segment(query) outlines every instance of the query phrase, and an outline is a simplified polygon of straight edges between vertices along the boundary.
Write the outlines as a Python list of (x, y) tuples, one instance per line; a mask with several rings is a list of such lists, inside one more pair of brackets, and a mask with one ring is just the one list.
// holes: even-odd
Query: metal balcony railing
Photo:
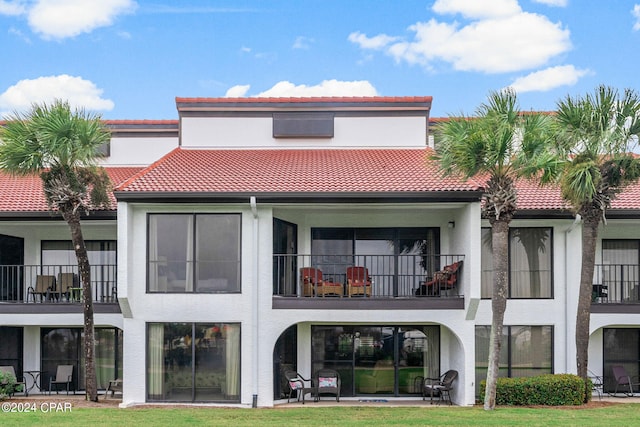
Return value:
[[(456, 276), (445, 278), (443, 274), (437, 274), (449, 266), (464, 259), (464, 255), (321, 255), (296, 254), (274, 254), (273, 259), (273, 295), (289, 297), (349, 297), (353, 296), (377, 298), (438, 297), (462, 297), (461, 270), (455, 272)], [(347, 276), (349, 267), (365, 267), (369, 278), (361, 278), (364, 283), (355, 283), (361, 286), (370, 286), (370, 289), (358, 289), (354, 291)], [(318, 273), (308, 268), (317, 269)]]
[(635, 264), (596, 264), (594, 272), (592, 302), (597, 304), (616, 303), (640, 303), (640, 266)]
[[(0, 265), (0, 301), (4, 302), (27, 303), (37, 302), (48, 303), (80, 303), (82, 294), (77, 265)], [(92, 289), (92, 297), (94, 302), (117, 302), (117, 265), (91, 265), (90, 273)], [(45, 287), (38, 289), (37, 282), (46, 283)]]

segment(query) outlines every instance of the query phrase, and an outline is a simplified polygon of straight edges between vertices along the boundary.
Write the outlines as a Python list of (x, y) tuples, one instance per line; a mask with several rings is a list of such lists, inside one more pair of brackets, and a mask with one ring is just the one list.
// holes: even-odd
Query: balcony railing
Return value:
[[(273, 262), (273, 296), (294, 297), (356, 297), (387, 298), (454, 297), (458, 298), (462, 296), (461, 271), (457, 271), (455, 277), (444, 278), (442, 274), (436, 273), (455, 263), (464, 259), (464, 255), (319, 255), (294, 254), (275, 254)], [(368, 273), (368, 281), (363, 277), (363, 283), (355, 284), (361, 286), (370, 284), (370, 288), (353, 291), (349, 284), (347, 273), (349, 267), (364, 267)], [(316, 268), (320, 273), (308, 269)]]
[(636, 304), (640, 303), (640, 266), (635, 264), (596, 264), (594, 274), (592, 302), (597, 304), (616, 303), (629, 303)]
[[(0, 302), (31, 303), (35, 302), (50, 303), (80, 303), (82, 294), (77, 265), (0, 265)], [(92, 297), (94, 302), (117, 302), (117, 288), (116, 265), (91, 265), (90, 273), (92, 289)], [(37, 284), (39, 280), (47, 283), (46, 291), (38, 293)]]

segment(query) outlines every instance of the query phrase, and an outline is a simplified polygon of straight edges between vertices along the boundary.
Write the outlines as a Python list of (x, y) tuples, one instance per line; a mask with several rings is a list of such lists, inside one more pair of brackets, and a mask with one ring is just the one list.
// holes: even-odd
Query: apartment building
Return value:
[[(156, 402), (199, 402), (269, 407), (285, 399), (284, 369), (294, 369), (307, 378), (322, 367), (340, 372), (342, 397), (420, 398), (420, 377), (436, 377), (452, 368), (460, 373), (451, 396), (454, 404), (472, 405), (486, 369), (491, 308), (491, 263), (488, 225), (479, 215), (483, 182), (443, 177), (432, 157), (434, 144), (429, 134), (431, 97), (317, 98), (177, 98), (178, 121), (114, 121), (104, 163), (115, 185), (112, 208), (91, 213), (82, 224), (91, 255), (96, 324), (99, 387), (106, 387), (109, 379), (124, 378), (123, 405)], [(83, 388), (82, 310), (74, 291), (61, 295), (61, 287), (77, 288), (75, 260), (65, 222), (47, 212), (38, 178), (16, 178), (0, 175), (0, 300), (0, 358), (46, 388), (58, 364), (74, 364), (74, 388)], [(580, 270), (580, 222), (565, 208), (557, 189), (519, 182), (520, 209), (511, 226), (509, 299), (505, 316), (502, 376), (520, 376), (575, 371), (575, 318)], [(629, 372), (638, 373), (640, 362), (640, 300), (637, 289), (640, 258), (640, 186), (628, 189), (615, 203), (599, 240), (591, 319), (590, 370), (605, 377), (612, 363), (624, 364)], [(55, 280), (58, 292), (37, 293), (37, 282)]]

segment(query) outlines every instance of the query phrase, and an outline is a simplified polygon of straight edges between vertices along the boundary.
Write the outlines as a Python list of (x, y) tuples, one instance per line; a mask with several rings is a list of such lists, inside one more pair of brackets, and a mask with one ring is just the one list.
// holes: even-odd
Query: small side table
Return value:
[(70, 300), (73, 302), (81, 302), (82, 298), (83, 290), (81, 287), (75, 287), (71, 288), (68, 288), (68, 289), (70, 293)]

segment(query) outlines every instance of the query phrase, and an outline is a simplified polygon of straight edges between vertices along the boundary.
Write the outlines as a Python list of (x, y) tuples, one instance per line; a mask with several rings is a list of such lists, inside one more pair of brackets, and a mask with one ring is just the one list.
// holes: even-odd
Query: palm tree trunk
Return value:
[(490, 337), (488, 366), (485, 393), (484, 410), (495, 410), (497, 382), (499, 371), (499, 364), (503, 330), (504, 315), (506, 308), (508, 284), (508, 249), (509, 221), (500, 219), (492, 223), (492, 238), (494, 277), (492, 300), (492, 321)]
[(596, 215), (587, 215), (583, 222), (582, 233), (582, 249), (581, 272), (579, 295), (577, 311), (576, 326), (576, 351), (577, 375), (585, 380), (585, 388), (588, 375), (588, 352), (590, 321), (590, 310), (592, 299), (593, 279), (595, 264), (595, 253), (600, 217)]
[(93, 311), (91, 282), (90, 275), (90, 265), (81, 227), (79, 214), (73, 212), (71, 213), (62, 213), (70, 228), (72, 243), (75, 250), (83, 293), (84, 333), (85, 382), (86, 394), (87, 400), (98, 402), (95, 357), (94, 311)]

